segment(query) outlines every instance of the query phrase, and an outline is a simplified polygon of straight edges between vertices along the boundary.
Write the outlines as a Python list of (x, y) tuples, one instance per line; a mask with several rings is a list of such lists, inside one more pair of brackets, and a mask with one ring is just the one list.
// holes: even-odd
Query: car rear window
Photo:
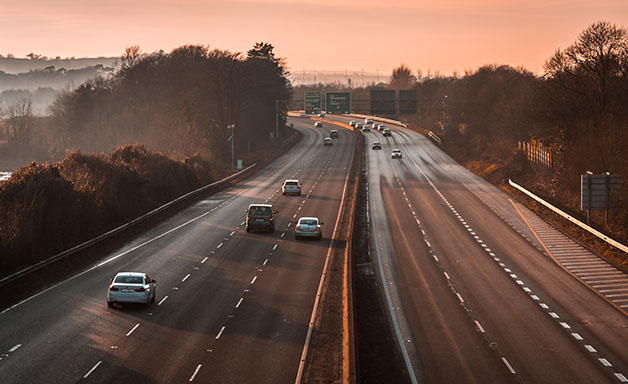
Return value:
[(296, 182), (286, 182), (285, 184), (288, 186), (296, 186), (299, 184)]
[(114, 283), (131, 284), (143, 284), (143, 277), (141, 276), (117, 276), (114, 282)]
[(316, 225), (318, 224), (316, 220), (310, 219), (305, 219), (300, 221), (300, 224), (307, 225)]
[(266, 207), (254, 206), (255, 207), (251, 207), (249, 213), (253, 215), (269, 215), (271, 214), (271, 210), (270, 207)]

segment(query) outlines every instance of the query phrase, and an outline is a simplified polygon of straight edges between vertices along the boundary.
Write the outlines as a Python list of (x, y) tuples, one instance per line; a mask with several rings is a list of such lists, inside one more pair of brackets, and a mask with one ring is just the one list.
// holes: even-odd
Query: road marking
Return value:
[(190, 276), (190, 274), (188, 274), (180, 281), (185, 282)]
[(217, 340), (220, 338), (226, 327), (227, 326), (222, 326), (222, 327), (216, 337), (216, 341)]
[(283, 232), (280, 237), (283, 238), (285, 236), (285, 232)]
[(205, 257), (201, 262), (201, 264), (203, 264), (207, 261), (208, 257)]
[(235, 306), (235, 308), (239, 308), (239, 307), (243, 301), (243, 298), (240, 298), (240, 300), (238, 302)]
[(506, 366), (512, 375), (516, 374), (515, 370), (514, 370), (505, 357), (502, 357), (501, 359)]
[(223, 244), (222, 241), (219, 245), (218, 243), (217, 249), (221, 248)]
[(450, 278), (448, 274), (446, 273), (448, 272), (443, 272), (447, 280), (450, 280)]
[(167, 295), (159, 301), (157, 305), (159, 306), (160, 305), (169, 297)]
[(477, 327), (481, 333), (485, 333), (485, 331), (481, 325), (476, 319), (475, 321), (474, 321)]
[(433, 257), (438, 263), (439, 261), (439, 259), (438, 258), (434, 253)]
[(233, 236), (235, 233), (235, 231), (232, 231), (230, 235), (231, 236)]
[(101, 361), (98, 361), (83, 377), (84, 379), (88, 378), (93, 371), (102, 363), (102, 359)]
[(127, 337), (131, 335), (140, 325), (140, 323), (137, 323), (126, 335)]
[(22, 346), (22, 344), (16, 344), (15, 346), (11, 348), (8, 352), (10, 353), (14, 352)]
[(458, 298), (461, 303), (464, 303), (464, 301), (462, 297), (459, 293), (456, 293), (456, 294)]
[(560, 322), (560, 324), (563, 328), (568, 329), (572, 328), (565, 322)]
[(255, 283), (254, 282), (257, 280), (257, 276), (255, 276), (251, 281), (250, 283), (251, 285)]
[(546, 304), (542, 303), (541, 303), (538, 305), (545, 309), (549, 309), (549, 308)]
[(592, 353), (596, 353), (597, 351), (593, 346), (589, 345), (585, 345), (585, 347), (588, 351)]
[(264, 266), (267, 264), (268, 260), (267, 258), (263, 263)]
[(195, 370), (192, 376), (190, 377), (189, 382), (192, 382), (196, 376), (200, 369), (202, 365), (203, 364), (198, 364), (198, 365)]
[(582, 336), (577, 333), (572, 333), (571, 335), (577, 340), (583, 340)]
[(273, 250), (277, 250), (276, 249), (278, 245), (279, 244), (275, 244), (273, 247)]
[(607, 367), (611, 367), (612, 365), (607, 359), (603, 358), (599, 358), (598, 360), (605, 366)]
[(626, 378), (623, 374), (619, 373), (615, 373), (614, 375), (622, 382), (624, 383), (628, 383), (628, 378)]
[(556, 319), (560, 317), (554, 312), (549, 312), (550, 316)]

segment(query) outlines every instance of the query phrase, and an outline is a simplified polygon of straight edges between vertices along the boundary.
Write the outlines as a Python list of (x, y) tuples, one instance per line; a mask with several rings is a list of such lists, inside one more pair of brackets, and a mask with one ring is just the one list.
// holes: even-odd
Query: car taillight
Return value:
[(143, 287), (135, 289), (135, 292), (143, 292), (146, 290), (144, 289), (146, 288)]
[(112, 286), (110, 287), (110, 291), (118, 291), (120, 290), (116, 287)]
[(316, 231), (320, 231), (320, 225), (317, 225), (316, 230)]
[(296, 227), (296, 230), (300, 230), (301, 228), (298, 224)]

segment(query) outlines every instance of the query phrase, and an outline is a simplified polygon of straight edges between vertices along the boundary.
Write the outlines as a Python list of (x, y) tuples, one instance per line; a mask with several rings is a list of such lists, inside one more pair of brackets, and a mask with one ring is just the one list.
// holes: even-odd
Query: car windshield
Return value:
[(143, 277), (141, 276), (128, 276), (122, 275), (116, 277), (114, 283), (131, 284), (143, 284)]
[(316, 225), (318, 224), (317, 220), (313, 219), (302, 219), (300, 222), (301, 225)]
[(271, 208), (269, 207), (257, 206), (255, 207), (251, 207), (250, 210), (250, 214), (255, 215), (270, 215), (271, 213)]

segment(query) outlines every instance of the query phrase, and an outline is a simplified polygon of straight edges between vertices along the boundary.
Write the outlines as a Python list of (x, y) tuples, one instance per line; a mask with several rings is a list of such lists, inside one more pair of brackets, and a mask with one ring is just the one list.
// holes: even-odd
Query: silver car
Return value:
[(151, 279), (146, 273), (136, 272), (119, 272), (111, 281), (107, 295), (107, 303), (110, 308), (116, 303), (141, 303), (150, 306), (150, 303), (155, 301), (156, 289), (156, 281)]
[(301, 185), (298, 179), (286, 179), (283, 184), (282, 187), (282, 194), (285, 195), (290, 194), (294, 194), (300, 196), (301, 194)]
[(298, 239), (306, 237), (310, 237), (318, 239), (318, 240), (322, 239), (322, 230), (320, 226), (324, 224), (316, 217), (300, 217), (295, 228), (295, 239)]
[(402, 153), (400, 149), (393, 149), (392, 153), (391, 154), (391, 158), (394, 159), (402, 159)]

